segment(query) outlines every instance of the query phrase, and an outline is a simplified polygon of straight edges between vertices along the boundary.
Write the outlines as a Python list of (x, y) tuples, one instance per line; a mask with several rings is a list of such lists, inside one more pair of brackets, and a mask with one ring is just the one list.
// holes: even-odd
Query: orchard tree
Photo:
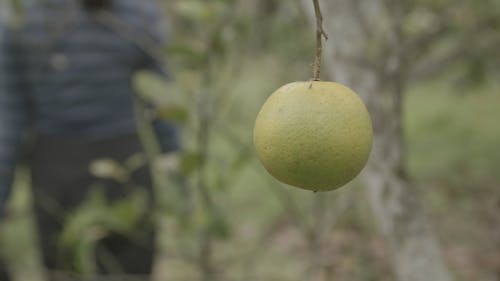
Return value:
[[(452, 280), (441, 254), (439, 246), (425, 210), (425, 204), (418, 188), (409, 177), (405, 164), (405, 145), (403, 121), (403, 108), (404, 94), (411, 83), (455, 69), (464, 69), (463, 81), (476, 82), (488, 78), (488, 74), (499, 67), (498, 57), (500, 13), (500, 1), (490, 1), (382, 0), (320, 0), (325, 21), (324, 29), (330, 38), (325, 49), (324, 68), (328, 73), (324, 78), (348, 85), (361, 95), (368, 107), (371, 114), (374, 128), (374, 145), (370, 161), (363, 175), (377, 222), (392, 249), (394, 270), (399, 281)], [(317, 21), (311, 0), (302, 0), (312, 21)]]

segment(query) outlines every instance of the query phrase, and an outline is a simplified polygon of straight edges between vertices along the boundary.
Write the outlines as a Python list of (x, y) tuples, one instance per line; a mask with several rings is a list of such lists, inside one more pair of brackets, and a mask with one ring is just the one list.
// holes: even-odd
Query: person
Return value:
[[(16, 165), (26, 154), (31, 171), (34, 210), (44, 266), (53, 271), (74, 271), (74, 265), (58, 242), (69, 214), (84, 203), (95, 183), (103, 186), (106, 198), (111, 202), (125, 198), (136, 188), (144, 187), (150, 200), (154, 196), (149, 171), (146, 166), (131, 175), (132, 185), (110, 179), (99, 179), (89, 172), (89, 165), (97, 158), (109, 158), (121, 162), (138, 153), (144, 152), (138, 133), (133, 103), (135, 94), (132, 83), (133, 75), (140, 70), (149, 70), (157, 72), (167, 78), (168, 74), (157, 58), (140, 45), (135, 35), (147, 37), (149, 41), (159, 45), (165, 44), (165, 35), (158, 7), (154, 0), (45, 0), (30, 4), (25, 10), (25, 24), (20, 27), (13, 27), (3, 22), (0, 59), (0, 212), (4, 210), (6, 201), (10, 193)], [(150, 274), (153, 262), (155, 233), (148, 214), (139, 223), (138, 229), (150, 229), (141, 234), (132, 237), (118, 233), (106, 235), (96, 248), (96, 262), (100, 273), (106, 274), (118, 271), (129, 274)], [(153, 119), (152, 124), (164, 154), (180, 150), (179, 131), (175, 124)], [(102, 14), (108, 15), (118, 26), (108, 25), (97, 16)], [(109, 267), (109, 257), (113, 259), (113, 266)]]

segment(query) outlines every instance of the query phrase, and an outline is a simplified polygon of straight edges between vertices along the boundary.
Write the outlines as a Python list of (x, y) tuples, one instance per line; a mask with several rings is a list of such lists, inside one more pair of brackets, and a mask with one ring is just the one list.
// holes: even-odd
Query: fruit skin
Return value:
[(277, 179), (287, 184), (305, 189), (316, 191), (326, 191), (336, 189), (351, 181), (362, 169), (368, 160), (372, 145), (373, 132), (369, 114), (362, 101), (354, 91), (338, 83), (318, 81), (307, 81), (290, 83), (279, 88), (266, 100), (257, 117), (254, 129), (254, 143), (258, 158), (269, 173)]

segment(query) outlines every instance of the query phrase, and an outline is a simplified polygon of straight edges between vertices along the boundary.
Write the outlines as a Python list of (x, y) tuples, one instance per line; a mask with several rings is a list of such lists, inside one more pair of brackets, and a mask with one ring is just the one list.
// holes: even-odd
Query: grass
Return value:
[(497, 168), (500, 164), (500, 151), (497, 147), (500, 142), (500, 132), (498, 122), (500, 115), (499, 107), (500, 101), (500, 85), (485, 86), (464, 93), (454, 89), (452, 85), (441, 82), (434, 82), (412, 88), (406, 101), (406, 126), (409, 150), (409, 168), (417, 179), (432, 179), (444, 178), (448, 181), (456, 183), (465, 182), (482, 182), (497, 179)]

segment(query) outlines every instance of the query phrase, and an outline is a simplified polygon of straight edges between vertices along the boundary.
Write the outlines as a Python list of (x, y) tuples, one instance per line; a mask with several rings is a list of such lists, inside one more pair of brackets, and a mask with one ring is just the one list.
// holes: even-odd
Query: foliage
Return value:
[(138, 191), (132, 194), (127, 198), (111, 203), (107, 201), (103, 190), (95, 189), (89, 196), (86, 201), (73, 212), (67, 215), (65, 221), (64, 229), (59, 241), (63, 249), (67, 249), (70, 258), (76, 271), (87, 275), (97, 273), (96, 254), (96, 249), (98, 242), (111, 234), (118, 234), (127, 237), (136, 237), (138, 232), (142, 231), (146, 232), (149, 228), (138, 224), (148, 208), (147, 196), (144, 192)]

